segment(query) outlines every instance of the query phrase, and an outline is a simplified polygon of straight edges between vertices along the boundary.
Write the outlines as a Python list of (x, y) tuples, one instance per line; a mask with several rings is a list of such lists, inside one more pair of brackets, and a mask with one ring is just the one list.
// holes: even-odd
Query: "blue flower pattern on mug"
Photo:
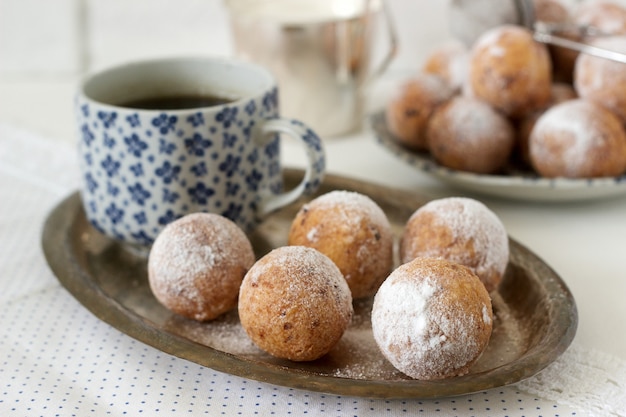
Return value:
[(117, 113), (115, 112), (108, 112), (100, 111), (96, 114), (98, 115), (98, 119), (100, 119), (103, 124), (105, 128), (109, 128), (113, 126), (117, 117)]
[(134, 133), (130, 136), (124, 138), (124, 142), (126, 143), (128, 152), (136, 157), (141, 157), (141, 153), (146, 150), (148, 146), (146, 142), (142, 141), (136, 133)]
[(228, 128), (235, 122), (237, 117), (238, 109), (234, 107), (224, 107), (222, 111), (216, 114), (215, 120), (223, 125), (224, 128)]
[(195, 113), (197, 114), (192, 115), (187, 118), (187, 120), (193, 127), (197, 127), (204, 124), (204, 117), (202, 113)]
[(176, 144), (169, 142), (162, 138), (160, 138), (159, 141), (159, 153), (165, 154), (168, 155), (172, 155), (173, 153), (177, 148)]
[(181, 171), (181, 167), (177, 165), (173, 165), (168, 161), (164, 161), (163, 165), (155, 170), (155, 174), (162, 179), (164, 184), (170, 184), (174, 181), (178, 179), (178, 175)]
[(192, 137), (184, 139), (184, 143), (187, 150), (190, 155), (202, 157), (205, 153), (205, 150), (211, 147), (212, 143), (209, 139), (205, 138), (199, 133), (194, 133)]
[(175, 127), (177, 120), (177, 116), (169, 116), (163, 112), (162, 114), (152, 120), (151, 124), (158, 129), (161, 134), (166, 134), (170, 131), (175, 131)]
[(86, 144), (85, 145), (89, 146), (95, 139), (94, 135), (87, 124), (83, 124), (81, 127), (81, 134), (82, 142)]
[[(257, 221), (252, 210), (259, 202), (259, 191), (264, 189), (278, 194), (282, 189), (282, 175), (280, 169), (280, 150), (278, 137), (260, 150), (250, 137), (256, 118), (275, 118), (277, 114), (278, 91), (274, 89), (257, 100), (251, 100), (240, 108), (225, 106), (207, 119), (207, 113), (198, 113), (184, 118), (164, 112), (151, 116), (135, 112), (99, 111), (96, 104), (77, 102), (76, 113), (80, 120), (79, 127), (81, 164), (89, 171), (83, 177), (82, 193), (88, 218), (97, 230), (133, 243), (150, 244), (165, 225), (191, 211), (208, 211), (221, 213), (249, 230)], [(307, 141), (315, 144), (319, 139), (313, 132), (307, 133)], [(323, 161), (316, 169), (323, 169)], [(226, 179), (216, 182), (217, 177)]]

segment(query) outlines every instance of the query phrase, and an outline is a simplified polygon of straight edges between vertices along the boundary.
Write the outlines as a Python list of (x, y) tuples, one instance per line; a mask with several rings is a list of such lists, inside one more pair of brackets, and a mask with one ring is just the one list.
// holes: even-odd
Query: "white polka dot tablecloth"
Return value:
[(135, 340), (96, 318), (62, 288), (46, 264), (40, 247), (41, 229), (47, 213), (62, 199), (77, 188), (77, 170), (72, 149), (7, 126), (0, 126), (0, 253), (0, 416), (105, 416), (109, 415), (194, 416), (308, 415), (313, 416), (505, 416), (513, 417), (584, 416), (626, 416), (626, 361), (573, 344), (565, 354), (540, 374), (518, 384), (469, 395), (433, 400), (387, 400), (347, 397), (286, 388), (229, 375), (171, 356)]

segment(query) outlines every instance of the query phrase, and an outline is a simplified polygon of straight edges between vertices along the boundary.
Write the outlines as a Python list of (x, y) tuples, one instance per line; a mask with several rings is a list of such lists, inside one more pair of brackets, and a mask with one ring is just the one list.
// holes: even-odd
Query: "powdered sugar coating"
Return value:
[(550, 98), (551, 70), (551, 64), (549, 54), (545, 45), (535, 42), (529, 29), (512, 25), (502, 25), (487, 31), (478, 39), (472, 48), (469, 66), (469, 81), (472, 93), (476, 97), (486, 102), (506, 115), (513, 117), (519, 117), (544, 106)]
[(418, 257), (430, 257), (443, 258), (469, 267), (481, 280), (489, 292), (496, 289), (502, 278), (509, 260), (509, 250), (508, 237), (505, 227), (497, 216), (481, 202), (470, 198), (450, 197), (431, 201), (414, 212), (407, 222), (401, 241), (400, 252), (401, 262), (406, 263)]
[(372, 329), (375, 340), (384, 356), (400, 371), (413, 378), (426, 380), (437, 379), (466, 374), (487, 346), (492, 330), (493, 314), (490, 298), (477, 277), (467, 268), (442, 259), (420, 258), (397, 268), (381, 286), (374, 300), (372, 315)]
[(626, 8), (622, 5), (615, 1), (597, 0), (582, 2), (575, 8), (573, 19), (575, 23), (581, 26), (591, 26), (597, 30), (604, 34), (626, 34)]
[(586, 178), (621, 175), (626, 169), (626, 133), (618, 118), (608, 110), (595, 103), (581, 99), (577, 99), (564, 102), (551, 108), (537, 120), (529, 139), (529, 155), (533, 166), (542, 176), (549, 177)]
[(314, 248), (326, 255), (337, 265), (351, 289), (353, 298), (360, 298), (373, 295), (391, 270), (393, 262), (393, 236), (388, 218), (382, 209), (368, 196), (354, 192), (342, 190), (335, 190), (322, 195), (304, 205), (298, 212), (291, 225), (288, 241), (290, 245), (300, 245)]
[(453, 96), (454, 90), (440, 77), (432, 74), (420, 73), (402, 83), (392, 94), (386, 106), (385, 116), (387, 125), (390, 131), (399, 142), (410, 149), (421, 150), (427, 149), (426, 128), (430, 116), (437, 107)]
[(465, 45), (458, 41), (451, 41), (441, 45), (434, 49), (426, 59), (422, 67), (425, 73), (436, 75), (440, 77), (455, 91), (459, 91), (466, 82), (468, 71), (469, 51)]
[[(577, 59), (574, 72), (574, 85), (580, 97), (593, 101), (613, 111), (620, 119), (622, 123), (626, 122), (626, 64), (586, 54), (581, 54)], [(590, 43), (594, 46), (621, 53), (626, 53), (626, 35), (604, 37), (595, 39)]]
[(339, 340), (350, 323), (353, 314), (352, 299), (350, 291), (337, 266), (327, 257), (314, 249), (301, 246), (287, 246), (275, 249), (259, 260), (247, 273), (242, 283), (239, 299), (239, 313), (241, 324), (252, 341), (260, 348), (274, 356), (297, 361), (307, 361), (316, 359), (327, 353)]
[(246, 235), (235, 223), (219, 215), (204, 213), (194, 213), (174, 221), (164, 228), (155, 241), (150, 251), (148, 263), (148, 272), (150, 287), (154, 295), (164, 306), (178, 314), (200, 321), (210, 320), (235, 307), (240, 283), (245, 273), (255, 261), (255, 256), (251, 245)]
[(457, 96), (438, 108), (433, 114), (428, 125), (427, 133), (430, 152), (441, 165), (454, 169), (471, 172), (487, 174), (495, 172), (501, 168), (507, 163), (515, 143), (515, 136), (513, 128), (509, 120), (482, 101), (471, 97)]

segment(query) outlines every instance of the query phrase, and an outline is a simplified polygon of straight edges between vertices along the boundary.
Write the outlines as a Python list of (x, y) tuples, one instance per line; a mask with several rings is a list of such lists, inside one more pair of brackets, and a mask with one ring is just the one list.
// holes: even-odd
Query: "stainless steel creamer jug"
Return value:
[[(302, 120), (324, 137), (334, 136), (350, 132), (361, 126), (363, 117), (363, 91), (368, 81), (383, 73), (395, 54), (397, 43), (397, 37), (392, 19), (383, 0), (225, 0), (230, 13), (233, 39), (236, 53), (240, 58), (251, 60), (268, 68), (277, 79), (280, 87), (280, 101), (281, 113), (286, 117)], [(371, 60), (377, 21), (383, 21), (388, 28), (389, 48), (375, 68)]]

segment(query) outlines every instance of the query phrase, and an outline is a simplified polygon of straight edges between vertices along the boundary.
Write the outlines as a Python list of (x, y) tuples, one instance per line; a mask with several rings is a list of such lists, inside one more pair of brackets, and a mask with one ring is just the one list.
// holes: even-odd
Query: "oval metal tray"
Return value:
[[(493, 334), (487, 349), (468, 375), (436, 381), (412, 380), (395, 370), (379, 352), (372, 336), (370, 319), (371, 299), (355, 301), (355, 318), (337, 346), (323, 358), (309, 363), (293, 362), (274, 358), (256, 348), (248, 339), (238, 320), (236, 310), (208, 323), (199, 323), (176, 316), (160, 305), (153, 296), (148, 285), (145, 254), (131, 250), (100, 234), (86, 222), (79, 194), (75, 193), (63, 201), (49, 214), (43, 230), (42, 243), (46, 259), (61, 283), (81, 303), (97, 317), (130, 336), (169, 354), (230, 374), (289, 387), (336, 394), (376, 398), (432, 398), (470, 393), (514, 383), (537, 373), (557, 358), (572, 341), (577, 327), (577, 311), (572, 295), (560, 277), (538, 257), (514, 240), (510, 240), (511, 256), (505, 276), (497, 292), (492, 293), (495, 317)], [(421, 196), (328, 174), (318, 194), (337, 189), (355, 191), (368, 195), (381, 206), (386, 213), (398, 238), (408, 217), (427, 200)], [(250, 237), (259, 258), (273, 248), (286, 244), (289, 226), (304, 199), (269, 217)], [(285, 170), (286, 188), (297, 184), (302, 176), (300, 170)]]

